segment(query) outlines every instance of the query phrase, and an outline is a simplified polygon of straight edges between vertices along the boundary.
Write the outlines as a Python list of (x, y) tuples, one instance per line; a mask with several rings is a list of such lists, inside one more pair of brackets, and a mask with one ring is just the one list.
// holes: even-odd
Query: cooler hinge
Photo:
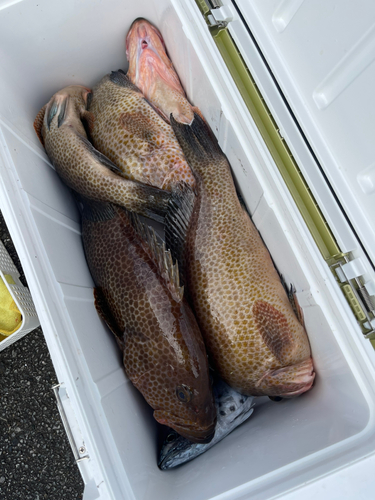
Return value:
[(330, 267), (336, 278), (342, 291), (352, 310), (360, 326), (365, 337), (371, 340), (375, 340), (375, 282), (372, 280), (366, 282), (364, 276), (366, 273), (366, 268), (360, 258), (352, 258), (351, 254), (341, 254), (332, 258), (330, 263)]
[(233, 11), (231, 7), (227, 5), (223, 6), (220, 0), (197, 0), (197, 3), (201, 11), (204, 16), (207, 23), (210, 28), (217, 27), (221, 28), (225, 28), (229, 22), (233, 20)]

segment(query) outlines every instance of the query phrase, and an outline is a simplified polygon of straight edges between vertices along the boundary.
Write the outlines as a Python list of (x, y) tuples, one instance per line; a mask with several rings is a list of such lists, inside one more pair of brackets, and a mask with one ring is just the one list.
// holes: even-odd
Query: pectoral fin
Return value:
[(270, 304), (261, 300), (257, 300), (253, 306), (252, 311), (255, 323), (260, 334), (264, 342), (281, 364), (287, 362), (293, 345), (293, 338), (287, 319), (283, 314)]
[(151, 143), (153, 142), (153, 138), (156, 134), (160, 135), (160, 131), (155, 125), (153, 121), (142, 113), (138, 112), (134, 112), (132, 113), (123, 113), (120, 117), (120, 123), (123, 128), (130, 134), (140, 139)]

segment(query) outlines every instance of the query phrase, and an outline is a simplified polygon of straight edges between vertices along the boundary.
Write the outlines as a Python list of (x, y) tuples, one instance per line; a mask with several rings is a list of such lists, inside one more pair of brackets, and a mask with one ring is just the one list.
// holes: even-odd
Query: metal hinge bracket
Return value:
[(372, 281), (365, 282), (363, 277), (366, 273), (366, 269), (362, 261), (358, 258), (352, 259), (350, 254), (341, 254), (330, 266), (359, 324), (365, 337), (371, 340), (375, 338), (375, 299), (374, 295), (375, 289), (375, 283)]
[(87, 452), (85, 444), (82, 442), (79, 447), (77, 446), (65, 411), (60, 395), (60, 389), (63, 383), (58, 384), (53, 386), (52, 389), (56, 397), (57, 405), (67, 437), (71, 447), (76, 463), (86, 460), (90, 458)]

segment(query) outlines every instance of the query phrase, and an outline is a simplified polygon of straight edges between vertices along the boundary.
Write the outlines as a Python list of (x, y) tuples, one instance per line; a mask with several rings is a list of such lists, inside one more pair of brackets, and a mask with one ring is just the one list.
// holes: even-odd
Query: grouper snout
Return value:
[(126, 37), (126, 53), (129, 63), (129, 67), (127, 75), (131, 82), (137, 86), (168, 123), (171, 112), (176, 120), (182, 123), (190, 124), (194, 116), (194, 110), (198, 111), (188, 101), (177, 74), (172, 63), (167, 54), (165, 44), (160, 31), (144, 18), (138, 18), (133, 23)]

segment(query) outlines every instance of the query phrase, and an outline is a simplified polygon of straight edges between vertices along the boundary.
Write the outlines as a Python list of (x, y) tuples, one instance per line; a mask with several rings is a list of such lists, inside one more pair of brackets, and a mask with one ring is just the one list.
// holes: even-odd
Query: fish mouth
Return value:
[(265, 395), (273, 397), (289, 398), (293, 398), (302, 394), (310, 390), (313, 385), (315, 378), (314, 368), (312, 359), (311, 357), (299, 363), (274, 370), (268, 370), (256, 384), (256, 395)]
[(201, 444), (209, 443), (214, 437), (217, 419), (215, 414), (213, 419), (210, 422), (208, 426), (203, 423), (186, 423), (186, 421), (177, 416), (165, 412), (157, 409), (154, 413), (154, 418), (163, 425), (170, 427), (183, 437), (194, 443), (203, 443)]
[[(142, 50), (150, 48), (159, 56), (159, 54), (154, 50), (153, 45), (151, 41), (151, 37), (156, 35), (161, 43), (165, 53), (166, 53), (166, 46), (163, 38), (159, 30), (151, 23), (147, 20), (143, 18), (136, 18), (133, 22), (126, 37), (126, 55), (130, 63), (129, 51), (130, 47), (130, 42), (134, 36), (138, 41), (139, 48)], [(139, 54), (136, 55), (139, 57)]]
[(169, 114), (159, 100), (153, 98), (157, 92), (161, 92), (167, 100), (170, 98), (170, 93), (176, 93), (184, 96), (185, 94), (177, 74), (176, 74), (172, 63), (168, 56), (164, 40), (159, 30), (144, 18), (138, 18), (133, 23), (126, 37), (126, 54), (129, 64), (127, 75), (132, 82), (136, 85), (150, 102), (152, 106), (168, 124), (169, 122)]
[(215, 429), (216, 423), (215, 421), (215, 425), (209, 429), (205, 430), (199, 430), (190, 426), (184, 426), (174, 425), (173, 428), (182, 436), (194, 443), (202, 444), (206, 444), (212, 441), (215, 434)]

